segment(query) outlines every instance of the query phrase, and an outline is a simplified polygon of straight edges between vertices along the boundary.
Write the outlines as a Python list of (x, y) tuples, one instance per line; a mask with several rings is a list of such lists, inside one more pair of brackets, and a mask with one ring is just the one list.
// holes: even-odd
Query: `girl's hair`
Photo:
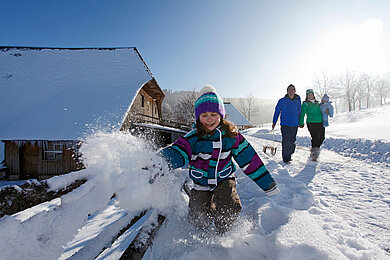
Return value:
[[(220, 123), (220, 126), (221, 130), (226, 132), (226, 136), (230, 137), (234, 137), (237, 136), (238, 132), (237, 126), (233, 123), (227, 120), (223, 119), (222, 119)], [(199, 118), (196, 122), (197, 134), (198, 136), (202, 136), (214, 133), (215, 129), (211, 132), (210, 132), (201, 124)]]
[[(314, 93), (312, 93), (314, 98), (316, 104), (318, 102), (315, 97)], [(308, 93), (306, 96), (305, 102), (306, 101), (310, 102), (308, 98)]]

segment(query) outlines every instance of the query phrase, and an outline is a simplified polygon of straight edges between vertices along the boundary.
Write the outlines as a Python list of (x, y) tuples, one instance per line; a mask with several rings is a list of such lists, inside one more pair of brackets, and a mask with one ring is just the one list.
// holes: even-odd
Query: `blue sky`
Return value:
[(212, 84), (223, 97), (244, 97), (250, 95), (261, 98), (278, 98), (285, 93), (287, 85), (291, 83), (296, 84), (299, 95), (310, 86), (315, 73), (346, 68), (377, 74), (390, 71), (390, 20), (390, 1), (369, 0), (319, 1), (315, 0), (299, 1), (222, 0), (196, 1), (174, 0), (170, 1), (78, 0), (1, 0), (0, 17), (0, 46), (73, 47), (137, 47), (141, 54), (162, 88), (177, 90), (199, 90), (204, 84)]

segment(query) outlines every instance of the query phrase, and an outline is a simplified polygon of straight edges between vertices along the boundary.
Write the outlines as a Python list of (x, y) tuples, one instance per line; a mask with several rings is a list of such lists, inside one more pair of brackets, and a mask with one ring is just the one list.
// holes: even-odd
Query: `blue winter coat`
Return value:
[[(334, 109), (330, 102), (320, 103), (321, 112), (323, 117), (323, 126), (325, 127), (329, 126), (328, 120), (328, 116), (333, 117)], [(329, 114), (325, 112), (328, 110)]]
[(280, 123), (281, 125), (290, 126), (297, 126), (299, 125), (299, 121), (301, 110), (301, 101), (300, 96), (295, 94), (293, 99), (289, 98), (287, 94), (286, 95), (286, 96), (280, 99), (277, 104), (275, 108), (275, 110), (273, 118), (273, 124), (277, 124), (276, 123), (280, 114)]

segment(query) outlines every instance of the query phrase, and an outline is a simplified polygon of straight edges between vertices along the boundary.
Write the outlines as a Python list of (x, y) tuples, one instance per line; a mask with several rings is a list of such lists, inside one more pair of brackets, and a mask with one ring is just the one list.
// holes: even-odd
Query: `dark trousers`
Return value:
[(291, 160), (291, 156), (295, 151), (296, 146), (295, 144), (298, 126), (287, 126), (283, 125), (281, 126), (282, 138), (282, 155), (283, 161), (287, 161)]
[(323, 142), (325, 138), (325, 127), (323, 127), (323, 123), (307, 123), (307, 126), (310, 133), (312, 139), (311, 141), (312, 147), (317, 147), (319, 148)]
[(218, 232), (223, 233), (227, 231), (238, 216), (242, 208), (240, 199), (237, 193), (236, 186), (236, 181), (233, 179), (228, 179), (223, 181), (212, 191), (203, 191), (192, 189), (190, 193), (189, 210), (189, 220), (194, 226), (200, 229), (204, 229), (211, 225), (213, 221)]

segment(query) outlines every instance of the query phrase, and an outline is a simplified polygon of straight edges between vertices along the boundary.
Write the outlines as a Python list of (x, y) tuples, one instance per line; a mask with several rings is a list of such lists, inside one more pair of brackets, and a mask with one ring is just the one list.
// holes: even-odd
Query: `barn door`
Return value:
[(23, 179), (38, 178), (39, 172), (38, 173), (39, 152), (40, 150), (38, 145), (36, 145), (26, 144), (21, 147), (20, 154), (21, 171), (20, 178)]

